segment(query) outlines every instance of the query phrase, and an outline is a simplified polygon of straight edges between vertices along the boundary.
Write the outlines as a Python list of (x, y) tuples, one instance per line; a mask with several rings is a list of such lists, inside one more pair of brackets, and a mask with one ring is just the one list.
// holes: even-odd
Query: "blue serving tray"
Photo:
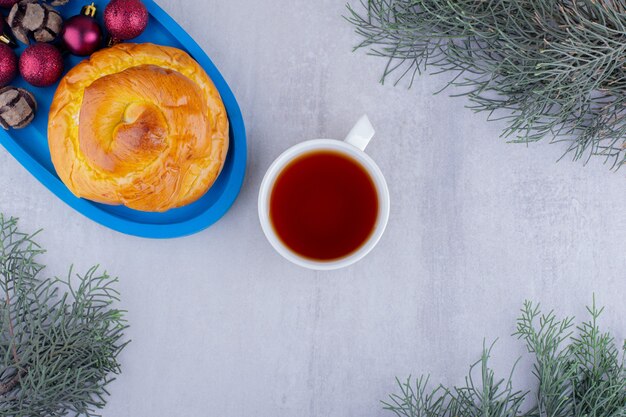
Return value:
[[(232, 92), (217, 68), (194, 40), (164, 11), (153, 0), (143, 0), (150, 14), (147, 30), (139, 37), (130, 42), (148, 42), (175, 47), (185, 50), (202, 66), (213, 81), (222, 97), (230, 123), (230, 146), (223, 170), (211, 189), (199, 200), (187, 206), (162, 213), (148, 213), (130, 209), (126, 207), (100, 204), (74, 196), (58, 177), (51, 160), (47, 140), (48, 111), (57, 85), (45, 88), (37, 88), (29, 85), (19, 77), (10, 85), (26, 88), (34, 94), (38, 103), (38, 112), (33, 122), (24, 129), (4, 131), (0, 127), (0, 144), (37, 179), (64, 202), (88, 218), (114, 230), (127, 234), (149, 238), (173, 238), (192, 234), (207, 228), (222, 217), (234, 202), (242, 186), (246, 168), (247, 150), (245, 129), (240, 109)], [(75, 0), (58, 9), (65, 18), (78, 14), (83, 6), (88, 3)], [(84, 58), (65, 56), (64, 61), (66, 71), (80, 62)], [(94, 1), (98, 9), (97, 19), (102, 25), (102, 14), (108, 0)], [(22, 44), (18, 54), (25, 48)]]

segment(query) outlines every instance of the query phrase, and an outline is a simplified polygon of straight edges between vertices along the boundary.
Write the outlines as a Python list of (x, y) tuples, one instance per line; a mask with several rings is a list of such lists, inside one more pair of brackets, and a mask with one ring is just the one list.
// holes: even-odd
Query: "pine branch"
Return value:
[(0, 397), (2, 397), (16, 388), (20, 381), (26, 374), (26, 370), (20, 370), (13, 375), (8, 381), (0, 384)]
[[(587, 309), (592, 319), (573, 329), (573, 318), (558, 319), (553, 311), (543, 315), (539, 306), (527, 301), (517, 322), (516, 336), (525, 341), (528, 350), (536, 359), (533, 372), (538, 384), (534, 404), (525, 404), (531, 396), (529, 392), (515, 391), (512, 386), (512, 377), (515, 365), (507, 380), (501, 379), (496, 382), (495, 375), (488, 365), (493, 345), (487, 349), (484, 345), (481, 359), (470, 367), (470, 371), (463, 387), (450, 389), (440, 385), (433, 390), (428, 390), (428, 377), (418, 377), (413, 384), (410, 376), (404, 383), (396, 379), (400, 393), (390, 395), (389, 400), (383, 403), (384, 409), (392, 412), (399, 417), (618, 417), (626, 417), (626, 364), (624, 360), (626, 344), (619, 351), (611, 334), (599, 332), (598, 321), (603, 309), (596, 307), (594, 296), (592, 306)], [(480, 380), (476, 383), (474, 375), (480, 368)], [(524, 405), (529, 411), (522, 411)]]
[(467, 96), (472, 103), (469, 107), (475, 111), (488, 113), (491, 120), (504, 119), (508, 124), (502, 135), (514, 142), (530, 143), (548, 137), (555, 141), (567, 142), (567, 152), (575, 159), (587, 159), (593, 155), (601, 156), (615, 168), (626, 163), (626, 66), (623, 58), (626, 53), (626, 6), (619, 0), (373, 0), (361, 0), (361, 8), (348, 7), (347, 21), (353, 24), (362, 41), (355, 49), (366, 48), (371, 55), (388, 59), (380, 82), (384, 82), (393, 74), (398, 74), (395, 84), (408, 77), (409, 88), (418, 74), (431, 69), (434, 73), (451, 72), (452, 78), (447, 87), (458, 87), (456, 96)]
[(124, 331), (127, 327), (122, 311), (114, 308), (113, 303), (120, 299), (114, 287), (117, 280), (93, 267), (83, 275), (74, 275), (71, 270), (66, 279), (40, 278), (43, 266), (35, 260), (43, 251), (33, 239), (35, 235), (28, 235), (18, 231), (16, 218), (7, 219), (0, 213), (0, 288), (5, 295), (5, 301), (0, 308), (2, 327), (0, 334), (0, 417), (64, 416), (70, 413), (77, 416), (97, 416), (96, 411), (105, 405), (107, 393), (106, 387), (112, 380), (112, 376), (121, 373), (117, 357), (128, 342), (123, 342)]
[[(522, 392), (513, 390), (511, 379), (515, 365), (508, 379), (496, 380), (494, 371), (490, 368), (488, 363), (493, 348), (493, 344), (487, 348), (484, 344), (481, 359), (471, 365), (463, 386), (450, 389), (440, 385), (431, 391), (427, 390), (429, 378), (422, 376), (415, 380), (414, 388), (409, 377), (404, 383), (396, 379), (401, 394), (391, 394), (388, 402), (383, 401), (384, 409), (392, 412), (399, 417), (455, 417), (459, 416), (468, 417), (520, 417), (524, 415), (521, 410), (526, 394)], [(479, 373), (480, 381), (475, 380), (475, 373)]]

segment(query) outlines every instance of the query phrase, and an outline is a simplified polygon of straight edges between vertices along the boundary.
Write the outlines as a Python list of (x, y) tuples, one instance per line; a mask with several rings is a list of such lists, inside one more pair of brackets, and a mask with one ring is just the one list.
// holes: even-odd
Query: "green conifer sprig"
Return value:
[(93, 266), (86, 274), (73, 276), (71, 269), (66, 279), (41, 278), (43, 267), (36, 259), (44, 250), (34, 241), (35, 235), (19, 232), (15, 218), (6, 218), (0, 213), (0, 318), (1, 322), (0, 345), (0, 417), (59, 417), (68, 415), (93, 416), (105, 405), (108, 393), (106, 387), (120, 371), (118, 355), (126, 345), (123, 332), (127, 327), (122, 311), (113, 307), (119, 295), (114, 287), (117, 280)]
[(410, 87), (415, 76), (427, 69), (435, 73), (448, 72), (453, 76), (448, 86), (459, 87), (454, 95), (468, 95), (473, 111), (486, 111), (491, 119), (505, 119), (508, 124), (502, 135), (514, 142), (530, 143), (545, 138), (567, 142), (566, 153), (577, 159), (587, 160), (592, 155), (602, 156), (613, 168), (626, 164), (626, 3), (621, 0), (362, 0), (362, 7), (355, 8), (348, 5), (349, 13), (347, 17), (363, 40), (355, 49), (367, 48), (371, 54), (386, 58), (388, 62), (381, 77), (383, 82), (392, 74), (398, 74), (397, 81), (408, 77)]
[(384, 408), (399, 417), (617, 417), (626, 417), (626, 343), (619, 349), (612, 334), (600, 332), (598, 319), (604, 309), (596, 308), (595, 300), (588, 309), (591, 319), (574, 329), (573, 318), (558, 319), (554, 313), (542, 314), (538, 305), (526, 301), (517, 322), (516, 336), (525, 342), (529, 352), (535, 356), (533, 372), (537, 382), (537, 389), (532, 393), (513, 390), (512, 373), (505, 379), (496, 379), (495, 374), (488, 364), (493, 345), (488, 348), (484, 346), (481, 359), (470, 367), (470, 372), (463, 386), (452, 388), (438, 386), (433, 390), (428, 388), (429, 377), (422, 376), (414, 380), (410, 377), (405, 381), (396, 380), (400, 391), (390, 395), (389, 400), (383, 402)]

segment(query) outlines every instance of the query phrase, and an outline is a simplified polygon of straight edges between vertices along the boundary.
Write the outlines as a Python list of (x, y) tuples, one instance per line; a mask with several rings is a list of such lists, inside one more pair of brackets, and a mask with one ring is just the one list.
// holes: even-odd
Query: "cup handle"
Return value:
[(367, 115), (363, 115), (357, 122), (348, 134), (344, 141), (354, 146), (364, 152), (372, 137), (375, 135), (375, 131)]

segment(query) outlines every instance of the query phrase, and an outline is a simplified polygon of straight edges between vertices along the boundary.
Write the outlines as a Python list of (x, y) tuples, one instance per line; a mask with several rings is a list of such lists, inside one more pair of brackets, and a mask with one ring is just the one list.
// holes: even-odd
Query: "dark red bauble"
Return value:
[(104, 10), (104, 21), (106, 29), (113, 38), (119, 40), (127, 40), (132, 39), (138, 36), (144, 31), (147, 26), (149, 17), (148, 12), (144, 4), (139, 0), (111, 0)]
[(7, 85), (17, 76), (18, 70), (18, 59), (14, 51), (8, 46), (4, 44), (0, 44), (0, 87)]
[(27, 47), (22, 54), (19, 60), (19, 67), (20, 73), (25, 81), (36, 87), (46, 87), (52, 85), (61, 77), (63, 70), (63, 60), (60, 51), (53, 45), (46, 43), (36, 43)]
[(81, 56), (86, 56), (91, 54), (99, 48), (102, 42), (102, 30), (94, 18), (83, 15), (78, 15), (72, 17), (65, 21), (63, 29), (61, 33), (61, 38), (66, 48), (71, 54)]
[(20, 0), (0, 0), (0, 8), (10, 8)]

